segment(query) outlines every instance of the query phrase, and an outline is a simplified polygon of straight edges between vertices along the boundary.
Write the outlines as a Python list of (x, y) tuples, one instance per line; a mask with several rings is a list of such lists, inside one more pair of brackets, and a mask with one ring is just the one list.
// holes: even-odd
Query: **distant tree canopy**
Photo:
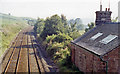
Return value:
[(114, 18), (113, 17), (112, 22), (117, 22), (118, 21), (118, 17)]
[(88, 28), (85, 29), (85, 33), (86, 32), (94, 28), (95, 27), (95, 23), (91, 22), (92, 23), (88, 23)]
[(36, 22), (36, 20), (28, 20), (28, 24), (30, 25), (34, 25)]
[(74, 24), (76, 24), (76, 26), (75, 26), (77, 30), (84, 30), (84, 24), (83, 26), (82, 22), (80, 18), (76, 18), (75, 20), (73, 19), (69, 20), (68, 23), (69, 25)]
[[(95, 27), (95, 23), (91, 22), (90, 24), (89, 22), (87, 26), (89, 27), (85, 29), (85, 33), (86, 32), (94, 28)], [(112, 22), (117, 22), (118, 21), (118, 17), (114, 18), (113, 17)]]
[(8, 15), (11, 15), (11, 13), (8, 13)]

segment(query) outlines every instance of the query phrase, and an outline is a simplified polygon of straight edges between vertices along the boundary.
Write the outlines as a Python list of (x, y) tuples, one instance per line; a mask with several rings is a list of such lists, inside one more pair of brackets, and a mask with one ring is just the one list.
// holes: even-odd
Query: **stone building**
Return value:
[(96, 22), (96, 27), (91, 30), (80, 37), (71, 42), (71, 48), (72, 58), (71, 58), (73, 63), (78, 67), (80, 71), (87, 72), (98, 72), (107, 73), (109, 72), (120, 73), (120, 65), (119, 67), (120, 57), (119, 59), (120, 55), (120, 32), (119, 27), (120, 29), (120, 23), (117, 23), (111, 22), (111, 13), (110, 8), (106, 9), (106, 11), (102, 11), (102, 5), (99, 12), (98, 10), (96, 13), (96, 19), (95, 24)]

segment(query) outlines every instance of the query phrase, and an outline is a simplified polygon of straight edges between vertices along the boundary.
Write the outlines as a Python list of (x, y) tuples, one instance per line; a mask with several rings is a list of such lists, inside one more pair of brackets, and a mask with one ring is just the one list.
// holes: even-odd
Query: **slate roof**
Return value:
[[(100, 56), (103, 55), (104, 55), (109, 52), (111, 51), (120, 45), (120, 32), (119, 27), (120, 29), (120, 23), (108, 23), (104, 24), (97, 26), (91, 30), (80, 37), (71, 42), (72, 43), (81, 47), (87, 50), (96, 54)], [(114, 35), (119, 36), (108, 43), (106, 44), (100, 42), (100, 41), (109, 35), (111, 35), (109, 34)], [(100, 36), (94, 40), (90, 39), (92, 37), (98, 33), (102, 33), (104, 34)]]

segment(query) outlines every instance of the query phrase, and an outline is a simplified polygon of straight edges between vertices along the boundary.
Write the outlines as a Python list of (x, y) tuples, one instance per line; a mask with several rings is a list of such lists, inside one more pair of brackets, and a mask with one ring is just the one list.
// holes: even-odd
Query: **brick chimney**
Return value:
[(112, 12), (111, 12), (109, 7), (107, 10), (107, 7), (105, 11), (102, 11), (102, 5), (100, 5), (100, 11), (96, 11), (96, 22), (95, 20), (96, 26), (98, 25), (102, 25), (102, 24), (111, 22), (111, 16)]

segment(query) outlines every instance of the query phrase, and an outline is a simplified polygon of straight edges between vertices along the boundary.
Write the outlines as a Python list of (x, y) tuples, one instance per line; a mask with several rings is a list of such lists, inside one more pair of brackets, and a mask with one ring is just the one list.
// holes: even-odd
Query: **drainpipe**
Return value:
[(76, 52), (76, 46), (75, 44), (74, 53), (74, 64), (76, 65), (75, 61), (76, 62), (75, 56), (76, 56), (75, 50)]
[(108, 74), (108, 61), (105, 61), (102, 57), (104, 56), (100, 56), (100, 59), (104, 62), (106, 63), (106, 74)]

